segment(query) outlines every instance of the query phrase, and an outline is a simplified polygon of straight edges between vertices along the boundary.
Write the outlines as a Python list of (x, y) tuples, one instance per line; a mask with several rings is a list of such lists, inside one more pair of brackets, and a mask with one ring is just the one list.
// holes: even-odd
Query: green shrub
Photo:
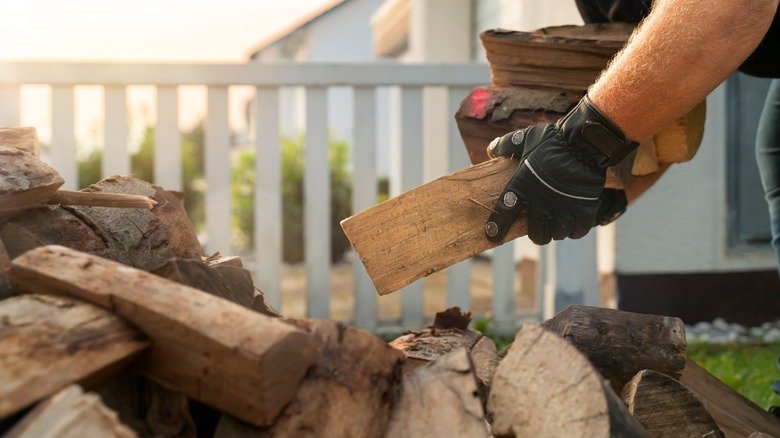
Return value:
[[(283, 138), (281, 142), (283, 237), (283, 260), (288, 263), (298, 263), (303, 261), (305, 252), (303, 223), (304, 207), (304, 137), (300, 136), (294, 139)], [(350, 245), (339, 224), (340, 220), (345, 218), (351, 213), (351, 174), (348, 168), (349, 160), (349, 148), (346, 142), (330, 140), (328, 150), (330, 167), (331, 243), (331, 261), (342, 260)], [(244, 150), (234, 155), (232, 199), (234, 211), (234, 225), (237, 247), (250, 248), (254, 245), (254, 216), (255, 154), (253, 150)]]

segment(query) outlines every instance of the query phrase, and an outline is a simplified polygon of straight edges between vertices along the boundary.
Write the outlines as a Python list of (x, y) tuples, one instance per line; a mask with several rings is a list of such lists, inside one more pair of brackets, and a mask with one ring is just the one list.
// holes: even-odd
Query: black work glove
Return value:
[(520, 166), (499, 197), (485, 227), (486, 237), (493, 242), (501, 242), (521, 209), (528, 207), (528, 236), (535, 244), (542, 245), (549, 243), (551, 239), (561, 240), (567, 237), (575, 239), (583, 237), (594, 225), (608, 223), (625, 210), (625, 194), (616, 190), (604, 191), (607, 167), (617, 164), (639, 145), (635, 142), (627, 142), (622, 132), (595, 108), (586, 95), (569, 113), (554, 124), (533, 126), (507, 134), (493, 141), (487, 149), (490, 156), (513, 156), (521, 160)]

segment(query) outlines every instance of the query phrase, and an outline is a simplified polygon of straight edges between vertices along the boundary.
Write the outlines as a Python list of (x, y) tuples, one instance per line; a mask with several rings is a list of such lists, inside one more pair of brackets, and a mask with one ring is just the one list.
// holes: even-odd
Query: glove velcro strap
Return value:
[(499, 197), (494, 206), (494, 211), (489, 216), (485, 226), (485, 235), (491, 242), (498, 243), (502, 241), (515, 221), (520, 210), (525, 207), (525, 203), (519, 201), (515, 192), (507, 187)]
[(635, 142), (628, 142), (621, 139), (605, 126), (597, 122), (587, 121), (583, 127), (581, 133), (584, 138), (595, 147), (605, 154), (607, 158), (606, 162), (601, 165), (604, 167), (610, 167), (618, 164), (640, 145)]

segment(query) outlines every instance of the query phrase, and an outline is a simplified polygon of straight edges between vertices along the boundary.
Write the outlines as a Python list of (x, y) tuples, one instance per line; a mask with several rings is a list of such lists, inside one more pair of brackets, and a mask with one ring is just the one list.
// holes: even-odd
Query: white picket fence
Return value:
[[(305, 200), (305, 237), (306, 315), (313, 318), (330, 318), (330, 239), (329, 218), (328, 126), (325, 117), (328, 87), (347, 86), (354, 88), (353, 176), (353, 209), (357, 212), (376, 203), (376, 92), (378, 87), (400, 86), (400, 172), (394, 176), (403, 191), (423, 184), (423, 87), (445, 86), (449, 97), (448, 112), (452, 116), (469, 90), (490, 82), (488, 67), (482, 64), (250, 64), (211, 65), (83, 63), (0, 63), (0, 126), (19, 126), (22, 84), (42, 84), (51, 86), (51, 164), (64, 176), (67, 188), (75, 188), (78, 179), (74, 125), (74, 85), (100, 85), (105, 89), (105, 147), (102, 166), (103, 176), (130, 173), (127, 133), (128, 126), (126, 88), (132, 85), (155, 85), (157, 98), (156, 145), (154, 159), (154, 183), (169, 189), (181, 190), (182, 151), (178, 124), (177, 87), (185, 85), (204, 85), (208, 88), (205, 146), (205, 172), (207, 184), (205, 195), (208, 250), (231, 254), (231, 164), (229, 155), (228, 86), (240, 85), (256, 87), (253, 115), (256, 157), (255, 216), (255, 259), (253, 265), (258, 286), (266, 295), (268, 302), (284, 311), (280, 286), (282, 267), (282, 210), (279, 117), (280, 86), (302, 86), (306, 89)], [(354, 319), (347, 322), (369, 330), (416, 328), (425, 323), (422, 280), (402, 290), (402, 317), (400, 321), (379, 321), (376, 292), (360, 263), (354, 263)], [(494, 330), (510, 333), (523, 319), (538, 319), (549, 312), (550, 299), (538, 295), (535, 309), (520, 312), (515, 306), (516, 268), (511, 243), (492, 251), (493, 275), (492, 317)], [(470, 261), (466, 261), (448, 269), (447, 304), (470, 309)], [(449, 117), (449, 171), (456, 171), (469, 163), (453, 117)], [(549, 288), (539, 285), (539, 293)]]

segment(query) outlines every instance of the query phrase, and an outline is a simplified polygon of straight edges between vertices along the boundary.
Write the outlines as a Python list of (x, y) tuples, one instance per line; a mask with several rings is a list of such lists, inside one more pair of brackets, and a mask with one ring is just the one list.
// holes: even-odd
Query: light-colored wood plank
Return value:
[(77, 155), (74, 128), (74, 92), (72, 86), (62, 85), (54, 85), (52, 89), (52, 127), (51, 164), (61, 175), (65, 182), (62, 189), (74, 190), (78, 188)]
[(331, 255), (330, 186), (327, 119), (327, 89), (323, 87), (306, 87), (306, 133), (304, 191), (304, 221), (307, 311), (307, 317), (312, 318), (328, 319), (330, 314), (330, 265)]
[(178, 94), (176, 86), (158, 86), (157, 91), (157, 119), (155, 127), (154, 168), (154, 183), (167, 190), (182, 191), (182, 149), (181, 136), (178, 125)]
[[(485, 237), (484, 226), (490, 212), (479, 204), (490, 208), (515, 171), (519, 162), (511, 159), (499, 158), (447, 175), (366, 210), (342, 221), (342, 226), (348, 238), (359, 255), (379, 294), (383, 295), (396, 291), (418, 279), (431, 274), (462, 260), (497, 246)], [(504, 243), (527, 233), (525, 214), (510, 228)]]
[(232, 215), (231, 202), (231, 165), (229, 153), (230, 145), (230, 136), (228, 120), (228, 98), (227, 87), (215, 87), (208, 87), (208, 110), (205, 137), (205, 175), (208, 182), (205, 196), (206, 204), (206, 223), (208, 235), (207, 252), (211, 253), (219, 251), (228, 254), (232, 253), (232, 244), (231, 219)]
[(688, 359), (679, 381), (693, 392), (712, 416), (727, 438), (748, 436), (756, 432), (762, 432), (774, 437), (780, 437), (780, 421), (775, 417), (729, 387), (690, 359)]
[(0, 128), (0, 146), (10, 147), (22, 150), (31, 154), (40, 159), (40, 151), (36, 128), (32, 127), (21, 127), (19, 128)]
[(48, 201), (49, 204), (89, 206), (98, 207), (125, 208), (140, 208), (150, 210), (156, 206), (157, 202), (152, 198), (147, 196), (127, 194), (78, 191), (58, 190), (52, 194)]
[[(375, 205), (377, 201), (377, 164), (376, 160), (377, 152), (376, 123), (376, 89), (372, 87), (355, 87), (354, 92), (354, 124), (353, 159), (354, 163), (352, 201), (353, 211), (361, 211)], [(357, 327), (369, 330), (376, 327), (377, 317), (377, 304), (376, 291), (363, 265), (356, 260), (353, 264), (354, 284), (354, 322)]]
[(105, 406), (101, 401), (100, 397), (93, 393), (84, 393), (81, 388), (76, 385), (70, 385), (42, 403), (29, 413), (16, 425), (4, 434), (4, 438), (82, 438), (86, 437), (129, 438), (138, 436), (132, 430), (120, 422), (116, 413)]
[[(401, 92), (401, 123), (400, 130), (401, 134), (400, 179), (401, 192), (405, 192), (423, 183), (423, 92), (422, 87), (402, 87)], [(423, 282), (418, 282), (407, 287), (402, 291), (401, 301), (402, 309), (402, 325), (407, 328), (415, 328), (422, 325), (423, 313)]]
[(34, 294), (9, 298), (0, 302), (0, 382), (0, 418), (4, 418), (58, 391), (71, 383), (93, 384), (117, 372), (135, 356), (149, 345), (142, 333), (121, 317), (94, 305), (70, 298)]
[(114, 175), (130, 175), (130, 157), (128, 149), (127, 134), (128, 134), (127, 117), (126, 88), (122, 86), (106, 86), (104, 90), (105, 110), (105, 148), (102, 155), (101, 176), (105, 178)]
[[(458, 111), (461, 101), (469, 94), (469, 89), (462, 87), (450, 87), (448, 91), (448, 114), (450, 115), (448, 125), (448, 172), (453, 172), (469, 166), (469, 159), (458, 130), (457, 123), (453, 116)], [(447, 280), (448, 288), (447, 307), (458, 307), (465, 309), (471, 309), (471, 283), (470, 279), (471, 267), (471, 259), (466, 259), (452, 266), (447, 269)]]
[(11, 278), (14, 287), (21, 292), (33, 293), (41, 291), (70, 295), (96, 303), (128, 319), (151, 338), (153, 346), (135, 362), (136, 369), (153, 380), (255, 425), (268, 425), (293, 397), (307, 369), (317, 358), (318, 354), (312, 338), (307, 334), (275, 318), (271, 318), (209, 294), (121, 264), (59, 246), (45, 246), (30, 251), (12, 261)]
[(257, 282), (258, 288), (262, 290), (271, 306), (282, 312), (281, 285), (282, 253), (282, 202), (281, 187), (282, 183), (281, 166), (281, 143), (279, 131), (279, 89), (270, 87), (257, 87), (254, 105), (255, 125), (255, 190), (254, 194), (255, 208), (255, 246)]

